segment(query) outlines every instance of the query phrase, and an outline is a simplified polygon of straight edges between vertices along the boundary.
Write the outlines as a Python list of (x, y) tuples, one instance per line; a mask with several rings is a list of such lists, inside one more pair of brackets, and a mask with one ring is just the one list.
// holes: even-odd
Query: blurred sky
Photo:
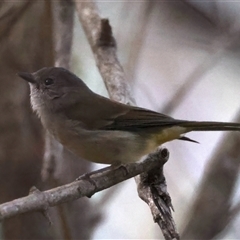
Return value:
[[(138, 106), (160, 111), (174, 97), (177, 90), (192, 76), (194, 77), (194, 86), (187, 93), (182, 101), (178, 102), (171, 116), (181, 119), (194, 120), (233, 121), (240, 106), (240, 65), (238, 47), (233, 44), (235, 48), (225, 47), (231, 44), (231, 37), (239, 31), (240, 24), (239, 20), (240, 2), (209, 2), (189, 1), (205, 14), (205, 18), (180, 2), (163, 1), (155, 3), (154, 7), (147, 10), (145, 1), (116, 1), (112, 2), (98, 1), (98, 5), (102, 16), (109, 18), (115, 36), (117, 40), (119, 57), (132, 86), (132, 90)], [(170, 159), (165, 168), (165, 173), (168, 185), (168, 190), (171, 196), (175, 210), (174, 216), (179, 230), (184, 223), (190, 202), (195, 193), (204, 170), (207, 166), (208, 162), (223, 134), (219, 132), (199, 132), (187, 134), (202, 144), (195, 144), (182, 141), (174, 141), (164, 145), (170, 150)], [(148, 206), (138, 198), (135, 183), (132, 179), (119, 185), (115, 194), (103, 208), (104, 218), (102, 224), (98, 228), (93, 239), (146, 239), (161, 238), (159, 227), (154, 224)], [(91, 89), (107, 97), (107, 92), (96, 67), (91, 51), (78, 20), (76, 16), (72, 62), (72, 68), (75, 73), (86, 82)], [(219, 238), (224, 239), (235, 238), (240, 240), (240, 231), (236, 226), (240, 224), (240, 218)], [(103, 193), (98, 193), (90, 201), (98, 201)], [(104, 166), (98, 164), (97, 169)], [(222, 27), (216, 27), (216, 22)], [(215, 22), (208, 21), (212, 18)]]

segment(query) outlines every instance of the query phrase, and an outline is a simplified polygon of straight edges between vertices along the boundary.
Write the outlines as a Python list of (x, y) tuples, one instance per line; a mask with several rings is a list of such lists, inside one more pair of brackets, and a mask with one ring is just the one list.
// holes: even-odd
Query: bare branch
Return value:
[(99, 171), (93, 172), (89, 175), (85, 175), (78, 180), (69, 184), (65, 185), (46, 191), (42, 192), (38, 190), (36, 191), (32, 191), (29, 196), (17, 199), (0, 205), (0, 221), (20, 214), (32, 211), (46, 211), (50, 207), (86, 196), (91, 196), (97, 192), (103, 190), (123, 181), (133, 177), (145, 171), (148, 171), (154, 168), (161, 168), (168, 158), (168, 156), (162, 155), (159, 149), (160, 153), (158, 158), (148, 158), (140, 163), (133, 163), (125, 165), (122, 165), (113, 169), (112, 167), (108, 167)]
[[(98, 10), (95, 4), (90, 0), (86, 1), (74, 1), (78, 12), (78, 15), (86, 34), (95, 57), (97, 65), (105, 83), (111, 99), (128, 104), (134, 104), (135, 102), (131, 94), (129, 84), (124, 74), (123, 69), (118, 60), (116, 53), (116, 42), (112, 34), (112, 30), (107, 19), (101, 19), (98, 13)], [(138, 192), (141, 198), (153, 203), (149, 205), (154, 217), (154, 221), (158, 222), (166, 239), (178, 238), (173, 219), (172, 219), (170, 207), (162, 199), (163, 191), (167, 196), (166, 185), (164, 191), (161, 187), (156, 191), (152, 191), (157, 189), (155, 188), (149, 188), (142, 182), (144, 178), (137, 177), (135, 178), (138, 185)], [(163, 171), (159, 171), (161, 173), (154, 175), (157, 183), (164, 183), (165, 179), (163, 175)], [(146, 174), (150, 176), (153, 174), (146, 169), (145, 170)], [(154, 158), (151, 153), (147, 158)], [(162, 209), (168, 209), (168, 211), (162, 212)], [(144, 197), (145, 194), (148, 195)]]
[[(171, 210), (174, 210), (172, 205), (170, 196), (167, 191), (167, 187), (164, 175), (163, 174), (163, 167), (161, 168), (154, 168), (147, 172), (140, 174), (140, 178), (136, 178), (138, 182), (138, 191), (140, 198), (148, 204), (153, 216), (154, 220), (160, 227), (166, 240), (175, 239), (179, 239), (179, 235), (177, 231), (172, 217)], [(169, 153), (167, 149), (163, 149), (161, 154), (169, 158)], [(152, 153), (154, 154), (149, 154), (149, 157), (154, 158), (158, 158), (157, 153)]]
[(116, 52), (116, 43), (114, 38), (112, 35), (112, 30), (107, 19), (101, 19), (98, 13), (98, 10), (94, 2), (90, 1), (75, 1), (76, 9), (77, 7), (78, 16), (86, 34), (90, 45), (94, 54), (97, 65), (104, 81), (109, 92), (110, 98), (123, 103), (130, 104), (134, 104), (135, 102), (131, 94), (129, 83), (126, 79), (123, 69), (118, 60)]

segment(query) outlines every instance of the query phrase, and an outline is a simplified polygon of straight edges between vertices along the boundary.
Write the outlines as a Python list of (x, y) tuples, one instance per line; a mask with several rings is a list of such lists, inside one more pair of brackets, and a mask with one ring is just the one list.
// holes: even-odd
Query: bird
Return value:
[(177, 139), (193, 142), (197, 142), (185, 136), (186, 133), (193, 131), (240, 131), (240, 123), (224, 122), (198, 121), (192, 121), (175, 119), (169, 116), (147, 109), (120, 103), (109, 99), (95, 93), (78, 77), (68, 70), (61, 67), (45, 67), (33, 73), (21, 72), (17, 74), (29, 83), (30, 87), (30, 98), (32, 109), (37, 114), (41, 121), (43, 126), (55, 139), (72, 152), (79, 157), (96, 163), (111, 164), (119, 163), (124, 164), (138, 161), (144, 156), (154, 151), (159, 146), (165, 143)]

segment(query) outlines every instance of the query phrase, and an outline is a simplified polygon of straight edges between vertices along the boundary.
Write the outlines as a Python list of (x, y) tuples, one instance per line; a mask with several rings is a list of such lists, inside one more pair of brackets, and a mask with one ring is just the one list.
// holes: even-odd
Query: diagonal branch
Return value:
[(158, 158), (153, 158), (149, 157), (145, 160), (140, 163), (133, 163), (125, 165), (122, 165), (113, 169), (112, 167), (108, 167), (97, 171), (90, 174), (83, 175), (80, 180), (49, 190), (42, 192), (38, 190), (32, 191), (28, 196), (11, 201), (0, 205), (0, 221), (24, 213), (34, 211), (42, 211), (44, 212), (50, 207), (86, 196), (91, 196), (95, 193), (110, 187), (116, 184), (133, 177), (145, 171), (149, 171), (155, 168), (161, 168), (168, 158), (165, 154), (160, 154), (165, 152), (165, 149), (162, 150), (158, 150)]
[(75, 3), (78, 14), (79, 19), (85, 32), (88, 39), (90, 45), (94, 54), (95, 59), (101, 75), (104, 81), (110, 96), (110, 98), (123, 103), (130, 104), (134, 104), (135, 102), (131, 94), (129, 82), (126, 79), (123, 69), (118, 60), (116, 52), (117, 50), (116, 46), (116, 42), (112, 34), (111, 28), (107, 19), (101, 19), (98, 13), (98, 10), (94, 2), (90, 1), (75, 1)]
[[(107, 19), (101, 19), (98, 13), (98, 10), (95, 4), (90, 0), (84, 1), (84, 2), (75, 0), (75, 3), (80, 21), (83, 27), (95, 57), (96, 63), (104, 81), (111, 99), (128, 104), (134, 104), (135, 101), (131, 94), (129, 82), (126, 79), (125, 75), (117, 57), (116, 50), (116, 42), (112, 34), (112, 30)], [(158, 223), (162, 230), (165, 239), (169, 239), (178, 238), (178, 234), (176, 230), (174, 222), (171, 215), (171, 209), (170, 211), (171, 202), (170, 198), (166, 190), (165, 179), (161, 168), (158, 174), (154, 174), (156, 181), (160, 186), (155, 188), (150, 187), (155, 183), (149, 180), (153, 173), (146, 170), (144, 171), (147, 177), (137, 176), (135, 179), (138, 186), (138, 194), (144, 201), (148, 203), (154, 218), (154, 221)], [(162, 212), (162, 209), (168, 209), (168, 211)], [(152, 154), (148, 155), (152, 157)], [(169, 201), (165, 201), (167, 198)]]

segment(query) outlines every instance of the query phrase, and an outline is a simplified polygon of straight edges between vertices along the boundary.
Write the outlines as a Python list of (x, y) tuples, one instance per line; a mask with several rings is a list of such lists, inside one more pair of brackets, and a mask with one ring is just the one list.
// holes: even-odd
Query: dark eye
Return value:
[(47, 78), (44, 80), (44, 84), (47, 85), (52, 85), (54, 82), (55, 81), (51, 78)]

